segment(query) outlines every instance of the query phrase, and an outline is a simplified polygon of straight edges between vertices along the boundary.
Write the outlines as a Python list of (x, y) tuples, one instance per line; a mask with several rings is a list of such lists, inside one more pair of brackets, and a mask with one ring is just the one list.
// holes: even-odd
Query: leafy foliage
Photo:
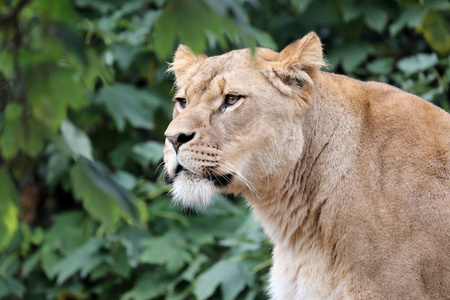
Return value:
[(357, 1), (353, 0), (285, 0), (281, 1), (259, 0), (132, 0), (128, 1), (108, 0), (7, 0), (0, 6), (0, 299), (119, 299), (123, 300), (168, 299), (265, 299), (267, 272), (270, 265), (270, 246), (242, 199), (218, 197), (214, 205), (201, 216), (171, 206), (167, 187), (159, 165), (162, 159), (163, 133), (171, 117), (172, 105), (169, 100), (173, 83), (165, 73), (170, 56), (179, 42), (186, 44), (195, 51), (213, 55), (235, 48), (262, 46), (278, 50), (313, 29), (321, 36), (325, 52), (333, 71), (368, 80), (384, 81), (416, 94), (446, 109), (450, 109), (448, 91), (450, 80), (450, 3), (446, 0)]

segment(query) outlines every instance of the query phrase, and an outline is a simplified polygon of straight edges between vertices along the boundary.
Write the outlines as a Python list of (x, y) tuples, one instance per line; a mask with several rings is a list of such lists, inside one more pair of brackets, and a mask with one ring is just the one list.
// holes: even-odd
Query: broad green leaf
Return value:
[(56, 131), (60, 126), (62, 122), (66, 117), (68, 108), (78, 109), (86, 103), (86, 100), (80, 84), (74, 80), (73, 75), (69, 70), (54, 66), (48, 65), (38, 65), (28, 69), (26, 73), (27, 98), (32, 110), (32, 114), (35, 119), (53, 131)]
[(111, 227), (120, 219), (120, 210), (118, 204), (111, 195), (104, 192), (93, 181), (87, 170), (86, 163), (83, 161), (78, 161), (72, 168), (71, 173), (71, 177), (73, 189), (76, 198), (82, 201), (84, 207), (94, 219), (98, 220), (110, 227)]
[(185, 44), (196, 53), (203, 52), (206, 48), (206, 31), (211, 32), (218, 36), (222, 34), (224, 25), (222, 17), (218, 14), (202, 1), (192, 0), (186, 0), (182, 1), (170, 1), (165, 7), (155, 24), (154, 41), (155, 52), (160, 59), (165, 59), (172, 51), (174, 46), (175, 38), (178, 37), (183, 44)]
[(17, 204), (19, 197), (16, 190), (15, 186), (11, 178), (8, 173), (7, 169), (0, 169), (0, 193), (1, 197), (0, 206), (0, 250), (6, 248), (17, 230), (19, 225), (19, 212)]
[(406, 74), (410, 74), (426, 70), (435, 66), (438, 62), (438, 57), (435, 53), (429, 54), (419, 53), (419, 54), (401, 59), (397, 64), (397, 67)]
[[(196, 53), (200, 53), (206, 50), (206, 39), (205, 28), (217, 34), (221, 33), (221, 18), (208, 6), (204, 4), (204, 1), (188, 0), (183, 1), (172, 1), (173, 11), (177, 21), (177, 34), (183, 44), (185, 44)], [(190, 25), (186, 26), (186, 22)], [(179, 7), (182, 2), (182, 7)]]
[(111, 266), (111, 270), (116, 274), (122, 277), (127, 278), (129, 277), (131, 270), (132, 272), (132, 267), (130, 266), (127, 254), (126, 248), (124, 247), (117, 247), (112, 253)]
[(427, 13), (427, 10), (422, 7), (418, 6), (413, 6), (404, 10), (400, 16), (395, 22), (391, 24), (389, 30), (391, 35), (393, 36), (397, 35), (400, 31), (402, 29), (406, 26), (413, 28), (417, 27), (421, 24), (422, 20)]
[(139, 161), (142, 166), (146, 167), (149, 163), (156, 164), (160, 162), (163, 158), (163, 154), (164, 144), (154, 141), (151, 141), (133, 146), (132, 151), (136, 156), (135, 159)]
[(307, 9), (310, 4), (312, 0), (292, 0), (290, 1), (293, 6), (296, 10), (297, 12), (302, 13)]
[(133, 288), (122, 296), (119, 300), (147, 300), (154, 299), (165, 294), (168, 285), (168, 281), (161, 278), (160, 274), (153, 272), (145, 272), (139, 276), (137, 281)]
[(116, 61), (120, 68), (124, 71), (128, 70), (128, 69), (133, 61), (134, 58), (138, 52), (138, 49), (135, 47), (131, 47), (120, 44), (117, 44), (113, 49), (114, 60)]
[(152, 129), (153, 127), (154, 114), (159, 106), (159, 102), (154, 95), (146, 91), (137, 89), (132, 86), (123, 84), (119, 84), (114, 86), (102, 88), (96, 98), (96, 102), (103, 105), (114, 120), (119, 131), (123, 131), (126, 121), (130, 123), (134, 128)]
[(9, 288), (5, 281), (1, 277), (0, 280), (0, 299), (2, 299), (10, 294)]
[(32, 118), (25, 118), (21, 115), (23, 110), (22, 106), (11, 102), (7, 107), (5, 113), (5, 122), (3, 131), (0, 137), (0, 145), (3, 156), (7, 159), (11, 158), (20, 150), (33, 157), (37, 156), (43, 149), (45, 137), (40, 125), (37, 121)]
[(75, 15), (73, 7), (71, 1), (65, 0), (54, 1), (52, 0), (37, 0), (32, 2), (32, 8), (34, 9), (50, 20), (64, 22), (70, 25), (75, 25)]
[(173, 274), (179, 271), (187, 262), (191, 260), (191, 254), (186, 250), (185, 243), (180, 234), (175, 234), (169, 233), (162, 237), (153, 238), (149, 238), (143, 241), (142, 244), (146, 249), (141, 256), (140, 261), (144, 263), (150, 263), (154, 264), (165, 265), (168, 273)]
[(49, 156), (48, 163), (47, 161), (46, 182), (51, 185), (52, 185), (60, 181), (65, 173), (68, 172), (71, 160), (71, 158), (66, 152), (61, 150), (60, 148), (53, 144), (52, 144), (47, 148), (46, 152)]
[(331, 52), (328, 58), (330, 62), (334, 65), (341, 64), (346, 72), (350, 73), (367, 59), (370, 54), (374, 52), (374, 48), (370, 45), (365, 43), (350, 42), (341, 47), (335, 48), (335, 50)]
[[(57, 284), (61, 284), (77, 272), (82, 270), (86, 267), (86, 263), (90, 267), (89, 265), (95, 264), (99, 264), (97, 257), (99, 250), (105, 242), (102, 238), (94, 238), (73, 252), (67, 257), (58, 263), (55, 267), (54, 271), (57, 276)], [(87, 275), (85, 270), (84, 275)]]
[(84, 157), (89, 159), (93, 159), (92, 152), (92, 148), (90, 140), (88, 136), (81, 130), (73, 125), (70, 121), (66, 119), (62, 122), (61, 127), (61, 134), (63, 139), (68, 146), (75, 155)]
[(136, 220), (139, 220), (139, 215), (136, 208), (135, 204), (131, 196), (126, 189), (121, 186), (113, 179), (112, 175), (100, 162), (83, 159), (82, 163), (85, 173), (96, 187), (101, 192), (108, 196), (107, 198), (110, 199), (110, 197), (118, 203), (127, 214)]
[(361, 15), (363, 11), (362, 7), (358, 5), (353, 5), (355, 4), (349, 1), (347, 1), (343, 4), (342, 9), (343, 19), (345, 22), (349, 22), (357, 18)]
[(153, 47), (155, 52), (159, 59), (163, 60), (167, 58), (172, 51), (174, 46), (176, 36), (177, 26), (175, 20), (171, 14), (170, 10), (165, 9), (159, 16), (155, 23), (155, 28), (153, 36)]
[(386, 58), (382, 59), (378, 59), (372, 62), (367, 64), (367, 68), (371, 73), (378, 74), (390, 74), (392, 70), (394, 65), (394, 61), (393, 58)]
[(387, 23), (388, 19), (388, 14), (383, 10), (379, 8), (375, 7), (370, 7), (365, 10), (365, 16), (364, 18), (367, 25), (372, 29), (378, 32), (382, 32), (384, 29)]
[(193, 262), (189, 264), (188, 268), (182, 273), (181, 278), (187, 281), (192, 282), (195, 278), (195, 277), (199, 272), (200, 271), (202, 266), (209, 260), (205, 255), (201, 254), (197, 256)]
[(85, 257), (83, 261), (83, 264), (80, 269), (80, 274), (81, 278), (85, 278), (89, 276), (91, 272), (106, 262), (108, 262), (113, 263), (111, 257), (107, 255), (104, 253), (95, 253), (93, 254)]
[(209, 297), (213, 294), (220, 284), (221, 288), (223, 299), (228, 300), (236, 299), (239, 293), (247, 286), (252, 286), (252, 278), (249, 271), (242, 262), (239, 262), (234, 259), (228, 259), (226, 260), (222, 260), (215, 264), (199, 276), (195, 284), (194, 293), (199, 300), (207, 299)]
[(422, 23), (420, 27), (420, 30), (423, 34), (426, 40), (432, 48), (440, 54), (443, 55), (450, 53), (450, 22), (444, 17), (442, 13), (432, 11), (427, 14)]
[(32, 157), (36, 157), (44, 148), (45, 134), (41, 128), (41, 124), (31, 117), (25, 125), (24, 130), (23, 142), (21, 146), (23, 151)]
[(8, 51), (3, 50), (1, 51), (0, 52), (0, 71), (7, 78), (11, 76), (14, 67), (13, 64), (13, 58), (12, 54)]
[(41, 253), (38, 251), (34, 253), (25, 260), (22, 266), (22, 270), (21, 275), (22, 278), (27, 278), (31, 272), (35, 269), (39, 262), (41, 258)]
[(56, 267), (61, 260), (61, 257), (54, 252), (49, 249), (47, 249), (43, 248), (41, 259), (42, 268), (46, 276), (50, 279), (54, 279), (56, 276)]
[(75, 29), (63, 23), (55, 23), (50, 27), (50, 31), (52, 35), (56, 37), (61, 43), (66, 51), (70, 53), (70, 52), (74, 53), (83, 64), (86, 67), (88, 63), (88, 57), (86, 51), (85, 45)]
[[(89, 226), (89, 222), (87, 222), (87, 217), (84, 211), (80, 210), (74, 210), (57, 214), (53, 216), (53, 225), (46, 233), (44, 237), (44, 249), (49, 252), (43, 253), (43, 258), (52, 251), (56, 249), (60, 253), (66, 255), (72, 252), (77, 248), (86, 243), (89, 237), (87, 233), (89, 231), (85, 228)], [(47, 250), (45, 246), (50, 247)]]
[(110, 151), (109, 156), (112, 166), (118, 169), (123, 169), (129, 158), (132, 152), (132, 147), (134, 146), (135, 142), (131, 140), (124, 140), (115, 148)]
[(4, 278), (0, 277), (0, 298), (2, 298), (5, 296), (9, 295), (21, 298), (23, 297), (25, 290), (25, 288), (23, 284), (19, 281), (13, 278), (8, 277)]
[(272, 49), (276, 51), (278, 47), (276, 43), (274, 41), (270, 36), (269, 34), (263, 31), (257, 29), (253, 29), (253, 34), (256, 40), (261, 47)]
[(113, 177), (116, 181), (117, 182), (121, 185), (127, 190), (130, 191), (135, 187), (137, 182), (137, 178), (130, 173), (123, 171), (118, 171)]
[(13, 103), (9, 103), (6, 107), (5, 112), (5, 122), (0, 137), (0, 146), (1, 152), (3, 157), (7, 159), (12, 158), (19, 150), (20, 146), (23, 142), (23, 127), (22, 122), (20, 118), (22, 114), (23, 109), (21, 105)]

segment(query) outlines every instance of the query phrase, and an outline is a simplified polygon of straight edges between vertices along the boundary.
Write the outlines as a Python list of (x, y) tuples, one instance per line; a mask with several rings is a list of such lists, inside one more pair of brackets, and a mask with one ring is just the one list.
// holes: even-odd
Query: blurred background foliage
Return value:
[(387, 82), (449, 110), (450, 54), (450, 2), (443, 0), (358, 1), (354, 0), (171, 0), (2, 0), (0, 6), (0, 299), (109, 299), (132, 300), (157, 299), (265, 299), (266, 280), (270, 264), (270, 246), (241, 198), (218, 197), (215, 205), (200, 215), (171, 207), (166, 180), (162, 174), (163, 133), (171, 117), (171, 97), (172, 81), (165, 72), (177, 43), (185, 43), (195, 51), (213, 55), (236, 48), (262, 46), (278, 50), (312, 30), (320, 35), (332, 71), (363, 79)]

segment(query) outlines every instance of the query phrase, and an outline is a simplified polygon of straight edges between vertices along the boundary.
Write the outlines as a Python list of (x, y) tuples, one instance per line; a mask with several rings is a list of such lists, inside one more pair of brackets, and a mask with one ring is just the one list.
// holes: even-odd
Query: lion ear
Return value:
[(177, 49), (175, 53), (173, 63), (170, 64), (168, 71), (174, 73), (176, 78), (176, 84), (179, 86), (183, 86), (193, 75), (197, 69), (196, 66), (198, 67), (203, 60), (207, 58), (207, 56), (203, 54), (196, 55), (191, 49), (184, 45), (180, 44)]
[(269, 68), (265, 72), (269, 80), (284, 94), (292, 95), (300, 87), (301, 89), (305, 83), (313, 87), (314, 85), (314, 80), (321, 67), (326, 65), (326, 64), (323, 58), (322, 47), (319, 37), (313, 31), (301, 39), (294, 42), (284, 48), (280, 53), (277, 60), (269, 62)]

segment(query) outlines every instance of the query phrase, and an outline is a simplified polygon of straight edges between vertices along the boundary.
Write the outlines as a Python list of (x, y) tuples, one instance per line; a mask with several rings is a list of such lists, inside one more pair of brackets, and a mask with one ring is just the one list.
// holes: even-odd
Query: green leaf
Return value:
[(311, 2), (311, 0), (291, 0), (291, 3), (294, 8), (297, 12), (302, 13), (307, 9)]
[(208, 257), (202, 254), (201, 254), (195, 258), (193, 262), (191, 262), (186, 270), (182, 273), (181, 278), (189, 282), (192, 282), (195, 278), (195, 277), (199, 272), (204, 264), (209, 261)]
[(367, 68), (371, 73), (378, 74), (390, 74), (393, 68), (394, 62), (393, 58), (385, 58), (383, 59), (378, 59), (372, 62), (367, 64)]
[(426, 70), (435, 66), (438, 62), (438, 57), (435, 53), (429, 54), (419, 53), (419, 54), (401, 59), (397, 64), (397, 67), (406, 74), (410, 74)]
[(116, 45), (113, 49), (113, 53), (115, 61), (117, 62), (120, 68), (124, 71), (128, 70), (134, 58), (138, 52), (138, 49), (135, 47), (130, 47), (125, 45), (119, 44), (120, 45)]
[(230, 300), (235, 299), (244, 288), (252, 285), (252, 278), (250, 273), (244, 264), (233, 259), (228, 259), (226, 260), (222, 260), (215, 264), (199, 276), (195, 284), (194, 294), (195, 294), (197, 298), (201, 300), (206, 299), (212, 295), (220, 284), (221, 287), (222, 295), (224, 300)]
[(443, 55), (450, 53), (450, 24), (443, 14), (435, 11), (430, 11), (423, 20), (419, 30), (423, 33), (424, 37), (431, 47), (440, 54)]
[(0, 148), (1, 146), (3, 156), (7, 159), (12, 158), (20, 149), (34, 158), (36, 156), (43, 150), (45, 137), (40, 125), (37, 121), (32, 118), (26, 118), (22, 117), (23, 108), (20, 104), (11, 103), (7, 105), (5, 113), (5, 122), (2, 134), (0, 137)]
[(14, 66), (13, 65), (13, 58), (12, 54), (8, 51), (2, 50), (0, 53), (0, 71), (6, 78), (10, 77), (13, 71)]
[(19, 196), (18, 195), (14, 184), (8, 173), (7, 169), (3, 168), (4, 169), (0, 169), (0, 193), (1, 197), (0, 206), (0, 250), (6, 248), (14, 235), (18, 229), (19, 221), (19, 211), (17, 205), (18, 200)]
[(50, 0), (40, 0), (32, 2), (32, 8), (33, 8), (47, 18), (54, 21), (59, 21), (64, 22), (70, 25), (74, 25), (76, 20), (74, 10), (71, 1), (63, 0), (56, 1)]
[(405, 9), (398, 19), (391, 25), (389, 29), (391, 36), (396, 36), (406, 25), (410, 28), (414, 28), (419, 26), (427, 13), (429, 9), (424, 9), (426, 8), (419, 6), (413, 6)]
[(114, 120), (119, 131), (123, 131), (125, 127), (125, 122), (128, 121), (134, 128), (152, 129), (153, 127), (154, 114), (159, 106), (159, 101), (154, 95), (146, 91), (137, 89), (131, 86), (122, 84), (103, 88), (96, 97), (96, 102), (105, 106), (106, 109)]
[(140, 261), (144, 263), (150, 263), (154, 264), (165, 265), (168, 273), (173, 274), (179, 271), (187, 262), (191, 260), (191, 254), (186, 250), (185, 241), (180, 233), (172, 231), (161, 237), (153, 238), (149, 238), (142, 241), (142, 245), (146, 247), (146, 250), (141, 254)]
[(73, 125), (70, 121), (66, 119), (62, 122), (61, 127), (61, 131), (62, 137), (65, 142), (74, 154), (90, 159), (92, 159), (92, 148), (90, 140), (88, 136), (81, 130)]
[(36, 157), (43, 149), (44, 147), (45, 135), (41, 127), (40, 123), (35, 120), (36, 119), (31, 118), (25, 124), (23, 135), (23, 141), (21, 145), (22, 150), (26, 153), (32, 157)]
[(83, 210), (77, 210), (57, 214), (53, 216), (53, 225), (46, 233), (44, 237), (44, 244), (43, 249), (48, 252), (43, 253), (43, 258), (47, 256), (51, 251), (56, 250), (60, 253), (67, 255), (85, 243), (86, 243), (89, 238), (86, 227), (90, 224), (87, 221), (87, 217)]
[(388, 14), (383, 10), (379, 8), (375, 7), (369, 7), (369, 8), (365, 10), (365, 18), (364, 18), (367, 25), (372, 29), (380, 33), (383, 31), (387, 23), (388, 19)]
[(26, 73), (27, 99), (32, 108), (32, 114), (34, 118), (52, 131), (56, 131), (60, 126), (62, 122), (66, 117), (68, 108), (78, 109), (86, 103), (83, 91), (79, 83), (74, 80), (72, 72), (66, 69), (49, 65), (37, 65), (29, 68)]
[(60, 260), (61, 260), (60, 256), (51, 251), (48, 250), (50, 249), (43, 248), (41, 259), (42, 264), (42, 268), (46, 276), (50, 279), (54, 279), (56, 275), (56, 273), (55, 269)]
[(149, 163), (156, 164), (160, 162), (163, 158), (163, 154), (164, 144), (154, 141), (151, 141), (133, 146), (132, 151), (136, 156), (135, 159), (140, 162), (143, 167), (148, 166)]
[(139, 220), (139, 215), (136, 208), (135, 204), (127, 190), (121, 186), (115, 181), (110, 173), (100, 162), (83, 159), (82, 164), (86, 174), (97, 188), (109, 197), (109, 195), (123, 208), (126, 213), (136, 220)]
[(360, 6), (356, 5), (353, 3), (349, 1), (346, 1), (342, 7), (342, 11), (343, 17), (344, 22), (349, 22), (357, 18), (361, 15), (363, 11)]
[(0, 147), (2, 154), (3, 158), (9, 159), (13, 157), (19, 150), (20, 146), (23, 142), (23, 136), (22, 138), (23, 128), (22, 123), (20, 118), (22, 114), (23, 109), (21, 105), (13, 103), (9, 103), (6, 107), (5, 112), (5, 122), (0, 137)]
[(268, 33), (265, 32), (257, 29), (253, 29), (253, 34), (256, 40), (261, 47), (268, 48), (272, 49), (276, 51), (278, 48), (277, 44), (275, 42)]
[(27, 258), (23, 264), (22, 268), (21, 277), (24, 278), (28, 277), (31, 272), (35, 269), (39, 262), (41, 258), (41, 253), (38, 251), (37, 251)]
[(23, 284), (19, 281), (13, 278), (5, 277), (7, 278), (1, 278), (0, 276), (0, 298), (2, 298), (7, 295), (13, 295), (17, 297), (22, 298), (24, 294), (25, 290), (25, 288)]
[(116, 181), (117, 182), (127, 190), (130, 191), (136, 186), (137, 182), (137, 178), (130, 173), (123, 171), (118, 171), (113, 177)]
[[(71, 27), (63, 23), (54, 23), (50, 28), (50, 33), (58, 38), (61, 43), (66, 51), (74, 53), (83, 64), (86, 67), (88, 63), (88, 57), (86, 52), (85, 45), (83, 41), (75, 30)], [(61, 0), (62, 3), (65, 0)]]
[(82, 201), (84, 207), (94, 219), (98, 220), (110, 227), (111, 227), (120, 219), (120, 210), (117, 203), (111, 195), (104, 192), (95, 184), (88, 172), (86, 164), (82, 159), (76, 163), (72, 168), (71, 173), (71, 177), (73, 189), (76, 198)]
[(208, 31), (220, 36), (223, 31), (223, 25), (221, 16), (220, 16), (202, 1), (192, 0), (185, 0), (183, 1), (170, 1), (165, 7), (155, 24), (154, 41), (155, 52), (161, 60), (166, 58), (172, 51), (174, 46), (175, 38), (178, 37), (183, 44), (185, 44), (196, 53), (200, 53), (206, 50), (206, 32)]
[(125, 247), (118, 247), (112, 253), (112, 257), (111, 268), (114, 273), (122, 277), (127, 278), (128, 278), (131, 272), (132, 268), (129, 263), (127, 253)]
[(60, 148), (53, 144), (51, 144), (47, 149), (47, 153), (49, 157), (47, 164), (46, 178), (46, 182), (51, 185), (56, 184), (69, 169), (71, 158), (66, 152), (61, 150)]
[(146, 272), (139, 276), (137, 281), (133, 288), (122, 296), (119, 300), (148, 300), (153, 299), (165, 294), (168, 284), (167, 280), (162, 279), (160, 274), (153, 272)]
[[(61, 284), (77, 272), (81, 270), (87, 266), (90, 267), (94, 264), (98, 265), (99, 263), (97, 257), (99, 250), (105, 242), (102, 238), (94, 238), (76, 250), (67, 257), (58, 263), (55, 267), (54, 271), (57, 275), (57, 284)], [(85, 270), (84, 275), (87, 275)]]
[(167, 58), (172, 51), (174, 46), (176, 35), (176, 29), (177, 31), (176, 23), (172, 17), (170, 11), (166, 9), (159, 16), (155, 23), (155, 28), (153, 36), (153, 44), (154, 50), (159, 59), (163, 60)]
[(346, 72), (350, 73), (366, 60), (371, 53), (373, 53), (374, 49), (371, 45), (364, 43), (353, 42), (349, 42), (343, 46), (335, 48), (335, 50), (331, 52), (328, 58), (331, 63), (336, 65), (340, 63)]

